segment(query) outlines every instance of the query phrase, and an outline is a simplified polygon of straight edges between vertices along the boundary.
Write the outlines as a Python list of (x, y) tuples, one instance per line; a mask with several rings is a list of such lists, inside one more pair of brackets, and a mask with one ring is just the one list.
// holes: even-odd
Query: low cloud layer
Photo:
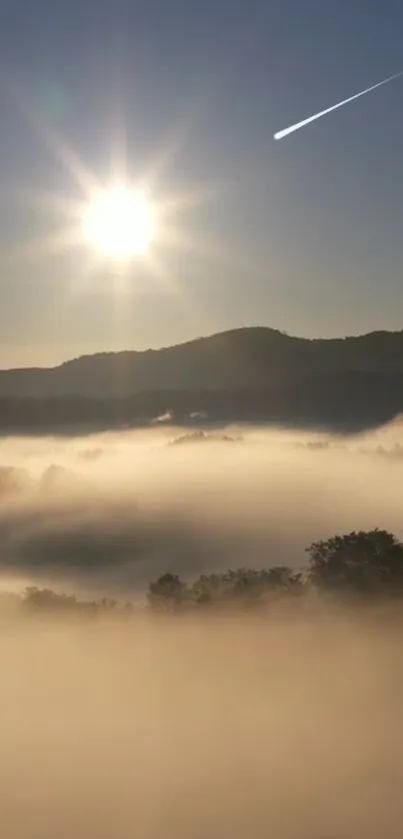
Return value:
[(283, 622), (206, 618), (204, 625), (185, 620), (117, 626), (105, 624), (64, 626), (59, 623), (24, 623), (3, 630), (0, 637), (2, 750), (0, 796), (2, 830), (8, 839), (72, 839), (127, 839), (136, 835), (148, 839), (202, 839), (219, 836), (235, 839), (341, 839), (400, 839), (403, 810), (400, 787), (403, 780), (401, 626), (370, 626), (356, 617), (334, 617), (330, 620), (312, 618)]
[(165, 425), (145, 431), (121, 431), (79, 439), (33, 438), (4, 438), (0, 443), (0, 566), (3, 584), (21, 585), (29, 582), (125, 594), (141, 589), (158, 575), (170, 570), (189, 578), (204, 571), (238, 566), (299, 565), (305, 561), (304, 550), (313, 540), (353, 529), (381, 527), (403, 535), (403, 422), (397, 421), (384, 429), (354, 437), (340, 437), (275, 429), (228, 428), (216, 433), (213, 440), (191, 435), (184, 445), (170, 445), (187, 433)]
[[(0, 806), (2, 831), (10, 839), (111, 839), (205, 839), (216, 836), (237, 839), (362, 839), (401, 839), (403, 752), (401, 717), (403, 678), (401, 659), (402, 618), (390, 606), (380, 615), (370, 610), (339, 611), (310, 603), (301, 609), (295, 603), (262, 613), (218, 616), (208, 612), (168, 619), (145, 612), (88, 621), (73, 615), (55, 618), (26, 610), (0, 614), (2, 760), (0, 764)], [(228, 440), (191, 440), (184, 445), (169, 445), (184, 432), (171, 428), (97, 436), (90, 440), (4, 439), (0, 445), (0, 530), (2, 586), (49, 582), (55, 588), (134, 592), (167, 568), (188, 576), (217, 567), (304, 562), (304, 546), (322, 535), (376, 525), (401, 533), (402, 460), (391, 453), (403, 434), (398, 423), (366, 437), (340, 439), (275, 430), (225, 429)]]

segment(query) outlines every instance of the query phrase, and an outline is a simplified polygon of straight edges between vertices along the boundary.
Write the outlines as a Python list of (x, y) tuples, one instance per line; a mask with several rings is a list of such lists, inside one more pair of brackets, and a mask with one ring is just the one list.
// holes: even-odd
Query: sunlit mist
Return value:
[(2, 438), (0, 449), (0, 531), (1, 543), (0, 580), (12, 577), (17, 587), (32, 583), (125, 597), (142, 592), (151, 580), (166, 572), (179, 573), (189, 580), (201, 573), (247, 566), (257, 568), (275, 565), (300, 566), (306, 562), (305, 548), (314, 540), (356, 529), (385, 528), (400, 537), (402, 525), (403, 422), (398, 420), (385, 428), (362, 435), (341, 437), (305, 431), (232, 427), (210, 435), (189, 434), (162, 421), (152, 428), (101, 432), (79, 437)]
[[(115, 839), (202, 839), (214, 835), (236, 839), (362, 839), (398, 839), (401, 834), (401, 783), (403, 775), (401, 708), (403, 698), (401, 605), (378, 613), (345, 606), (323, 609), (316, 599), (295, 600), (284, 608), (273, 604), (257, 615), (241, 609), (222, 616), (208, 608), (196, 614), (156, 616), (144, 606), (142, 595), (148, 582), (169, 571), (189, 580), (199, 573), (244, 566), (301, 565), (312, 539), (376, 524), (401, 534), (403, 425), (401, 418), (381, 429), (350, 437), (298, 430), (234, 427), (198, 434), (163, 423), (151, 428), (95, 433), (79, 437), (2, 438), (0, 449), (0, 604), (2, 683), (1, 813), (6, 838)], [(91, 597), (116, 596), (135, 605), (132, 611), (54, 613), (50, 610), (31, 611), (26, 600), (5, 593), (31, 584)]]
[(150, 839), (204, 839), (210, 835), (238, 839), (341, 839), (398, 839), (401, 835), (401, 783), (403, 772), (401, 721), (403, 686), (401, 667), (402, 623), (369, 625), (355, 617), (354, 623), (342, 614), (331, 619), (294, 617), (286, 623), (270, 615), (262, 622), (237, 619), (220, 622), (208, 614), (202, 623), (132, 620), (121, 623), (23, 619), (3, 623), (0, 644), (2, 667), (2, 823), (6, 839), (73, 839), (126, 839), (135, 835)]

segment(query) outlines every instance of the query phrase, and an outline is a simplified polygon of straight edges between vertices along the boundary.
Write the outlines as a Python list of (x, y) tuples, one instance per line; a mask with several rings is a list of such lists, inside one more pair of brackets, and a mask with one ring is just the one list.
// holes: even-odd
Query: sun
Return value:
[(154, 239), (156, 231), (156, 215), (154, 206), (143, 193), (125, 185), (112, 185), (96, 192), (84, 207), (82, 222), (84, 237), (87, 243), (99, 253), (118, 261), (127, 262), (134, 258), (147, 253)]

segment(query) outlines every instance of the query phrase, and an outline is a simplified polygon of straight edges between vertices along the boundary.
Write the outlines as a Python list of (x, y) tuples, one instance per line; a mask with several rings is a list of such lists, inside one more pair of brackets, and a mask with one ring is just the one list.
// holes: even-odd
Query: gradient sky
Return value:
[[(272, 133), (403, 69), (403, 8), (401, 0), (265, 0), (58, 0), (2, 0), (0, 11), (0, 260), (0, 367), (55, 363), (88, 352), (111, 349), (157, 347), (240, 325), (268, 325), (299, 335), (324, 337), (403, 327), (403, 78), (276, 143)], [(124, 292), (117, 293), (113, 272), (105, 266), (85, 280), (86, 253), (78, 249), (30, 254), (30, 244), (60, 228), (60, 212), (24, 194), (48, 192), (67, 198), (79, 197), (78, 185), (18, 104), (22, 99), (47, 127), (52, 126), (100, 180), (107, 179), (111, 161), (124, 135), (132, 175), (141, 175), (155, 160), (163, 160), (155, 192), (164, 196), (206, 191), (206, 197), (174, 220), (187, 247), (156, 248), (163, 275), (158, 278), (140, 265), (134, 265)]]

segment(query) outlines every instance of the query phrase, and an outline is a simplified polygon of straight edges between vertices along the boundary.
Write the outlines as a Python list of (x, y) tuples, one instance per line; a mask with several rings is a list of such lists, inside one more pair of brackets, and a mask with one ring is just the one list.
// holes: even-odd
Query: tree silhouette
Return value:
[(223, 573), (203, 574), (189, 586), (180, 580), (178, 576), (170, 574), (166, 574), (150, 584), (148, 594), (148, 601), (151, 608), (156, 611), (172, 612), (181, 609), (191, 609), (204, 606), (221, 606), (234, 603), (252, 606), (265, 602), (268, 598), (288, 595), (300, 592), (302, 588), (301, 575), (286, 567), (274, 567), (274, 568), (258, 570), (246, 568), (231, 570)]
[(69, 596), (63, 593), (59, 594), (49, 589), (40, 589), (34, 586), (30, 586), (25, 589), (24, 596), (24, 601), (27, 606), (36, 608), (52, 610), (57, 609), (73, 609), (76, 605), (76, 600), (75, 596)]
[(187, 592), (187, 585), (180, 580), (179, 576), (167, 573), (154, 582), (150, 584), (147, 597), (150, 606), (153, 610), (168, 612), (177, 611), (186, 598)]
[[(157, 613), (174, 613), (205, 608), (263, 608), (277, 602), (288, 603), (291, 599), (305, 594), (312, 587), (320, 591), (356, 595), (368, 600), (386, 596), (403, 597), (403, 543), (386, 530), (375, 529), (368, 531), (355, 531), (313, 543), (306, 549), (309, 556), (308, 567), (302, 571), (295, 571), (286, 566), (276, 566), (260, 569), (242, 567), (219, 573), (201, 574), (194, 582), (184, 583), (177, 574), (167, 573), (149, 585), (147, 599), (150, 609)], [(0, 597), (0, 613), (4, 614), (21, 606), (29, 613), (46, 613), (85, 616), (134, 616), (139, 612), (131, 603), (121, 604), (107, 597), (93, 601), (77, 600), (75, 596), (30, 586), (21, 594), (2, 593)]]
[(202, 575), (196, 581), (190, 590), (190, 596), (192, 600), (196, 600), (198, 604), (230, 601), (231, 600), (243, 601), (256, 604), (269, 595), (284, 595), (301, 588), (301, 575), (284, 566), (267, 569), (258, 570), (247, 568), (242, 568), (228, 571), (222, 574)]
[(309, 580), (319, 589), (366, 595), (401, 594), (403, 590), (403, 544), (392, 534), (384, 530), (375, 529), (370, 531), (351, 532), (342, 536), (334, 536), (325, 541), (314, 542), (307, 550), (310, 558), (309, 565)]

